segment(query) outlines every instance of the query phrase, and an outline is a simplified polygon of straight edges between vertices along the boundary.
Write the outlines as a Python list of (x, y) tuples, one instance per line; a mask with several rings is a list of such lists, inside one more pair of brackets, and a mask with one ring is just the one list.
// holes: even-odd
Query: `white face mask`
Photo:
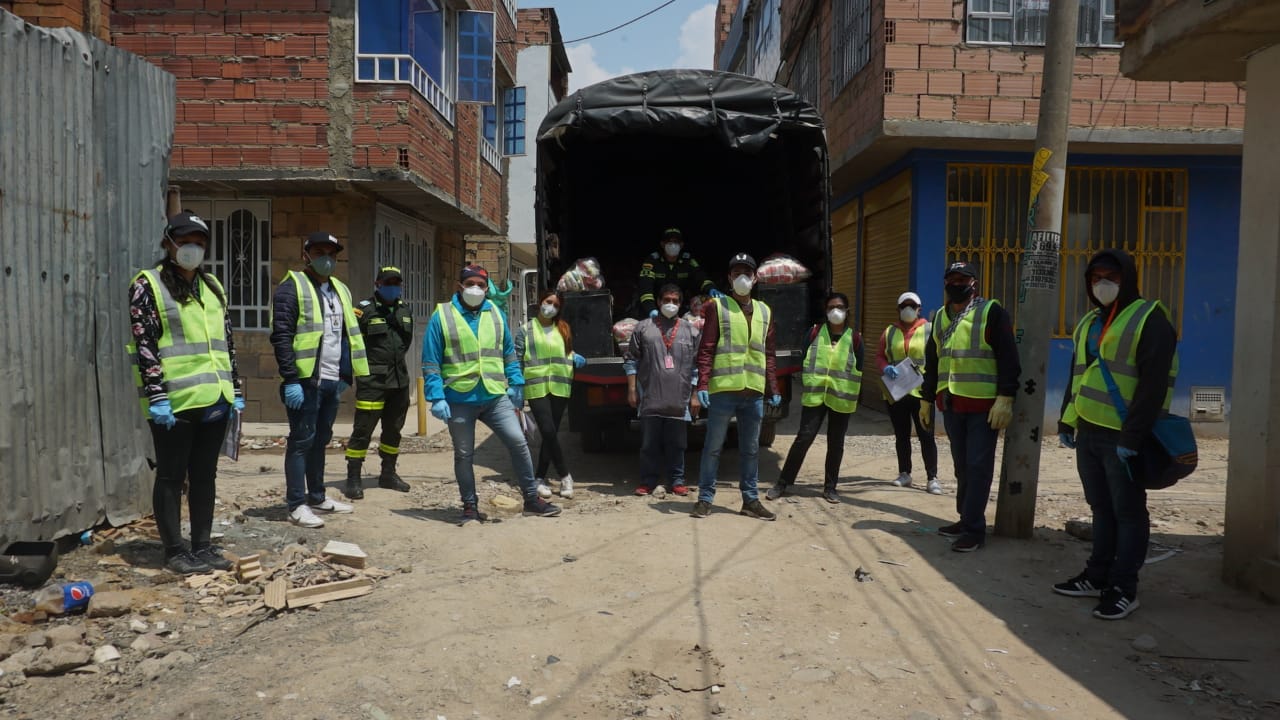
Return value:
[(678, 243), (666, 243), (664, 246), (664, 251), (667, 257), (672, 258), (677, 257), (681, 250), (681, 245)]
[(900, 309), (900, 319), (905, 323), (913, 323), (919, 316), (919, 312), (918, 308), (910, 307), (905, 307)]
[(736, 294), (740, 296), (745, 296), (750, 294), (755, 282), (753, 276), (749, 275), (739, 275), (733, 279), (733, 287)]
[(847, 311), (837, 308), (833, 308), (827, 311), (827, 318), (830, 323), (834, 325), (840, 325), (844, 323), (847, 317)]
[(666, 303), (661, 306), (660, 310), (663, 315), (668, 318), (674, 318), (678, 312), (679, 306), (673, 303)]
[(475, 286), (468, 286), (463, 289), (461, 293), (464, 303), (470, 307), (479, 307), (484, 301), (486, 294), (486, 288)]
[(203, 263), (205, 256), (205, 249), (196, 243), (189, 243), (184, 245), (178, 246), (175, 255), (175, 262), (182, 268), (189, 271), (195, 270)]
[(558, 309), (556, 305), (551, 303), (545, 303), (541, 305), (541, 313), (544, 318), (552, 318), (556, 316), (558, 312)]
[(1118, 297), (1120, 290), (1120, 286), (1115, 282), (1108, 280), (1099, 280), (1092, 287), (1094, 297), (1104, 306), (1108, 306), (1115, 302)]

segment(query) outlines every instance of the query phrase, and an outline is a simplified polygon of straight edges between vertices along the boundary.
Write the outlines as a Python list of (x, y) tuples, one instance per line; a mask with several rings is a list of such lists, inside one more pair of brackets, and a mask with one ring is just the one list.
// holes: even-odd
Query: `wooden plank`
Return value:
[(321, 551), (322, 555), (329, 557), (333, 562), (358, 569), (364, 569), (368, 555), (355, 544), (339, 541), (329, 541)]
[(276, 610), (284, 609), (287, 605), (288, 581), (282, 577), (278, 577), (267, 585), (264, 595), (265, 599), (264, 601), (267, 607)]
[(327, 583), (305, 588), (290, 589), (286, 595), (287, 604), (290, 609), (307, 606), (330, 601), (352, 598), (371, 593), (374, 583), (370, 578), (357, 578), (349, 580)]

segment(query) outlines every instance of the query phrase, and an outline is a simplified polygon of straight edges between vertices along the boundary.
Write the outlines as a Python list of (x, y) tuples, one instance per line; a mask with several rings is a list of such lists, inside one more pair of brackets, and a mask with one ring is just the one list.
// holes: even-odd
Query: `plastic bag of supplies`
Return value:
[(811, 271), (794, 258), (784, 254), (775, 254), (768, 257), (762, 262), (757, 271), (758, 281), (765, 284), (786, 285), (807, 281), (811, 276)]
[(595, 258), (581, 258), (575, 262), (574, 266), (562, 275), (557, 285), (557, 290), (561, 292), (570, 292), (588, 290), (600, 290), (606, 285), (598, 262)]

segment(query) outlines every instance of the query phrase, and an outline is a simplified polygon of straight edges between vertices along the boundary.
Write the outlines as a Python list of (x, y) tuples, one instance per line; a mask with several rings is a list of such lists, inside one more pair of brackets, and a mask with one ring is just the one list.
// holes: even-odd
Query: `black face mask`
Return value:
[(975, 293), (975, 288), (969, 284), (957, 285), (948, 284), (945, 288), (947, 296), (949, 302), (958, 304), (966, 301)]

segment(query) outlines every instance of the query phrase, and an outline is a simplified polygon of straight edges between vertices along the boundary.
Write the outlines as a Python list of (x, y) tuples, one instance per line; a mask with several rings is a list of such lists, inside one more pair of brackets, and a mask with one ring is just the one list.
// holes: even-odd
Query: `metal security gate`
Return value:
[(379, 204), (375, 214), (374, 270), (387, 265), (398, 267), (403, 275), (403, 300), (409, 307), (415, 319), (414, 342), (409, 352), (408, 364), (411, 369), (420, 367), (421, 345), (424, 331), (435, 304), (433, 275), (435, 243), (435, 226)]
[(909, 278), (911, 201), (910, 192), (910, 172), (905, 172), (867, 194), (864, 199), (865, 224), (866, 228), (862, 290), (862, 332), (869, 351), (865, 352), (862, 402), (875, 407), (883, 407), (881, 376), (872, 359), (881, 333), (898, 318), (896, 297), (908, 289)]
[(857, 269), (858, 265), (859, 213), (860, 203), (854, 200), (832, 213), (832, 290), (848, 295), (851, 304), (857, 303), (858, 279)]

